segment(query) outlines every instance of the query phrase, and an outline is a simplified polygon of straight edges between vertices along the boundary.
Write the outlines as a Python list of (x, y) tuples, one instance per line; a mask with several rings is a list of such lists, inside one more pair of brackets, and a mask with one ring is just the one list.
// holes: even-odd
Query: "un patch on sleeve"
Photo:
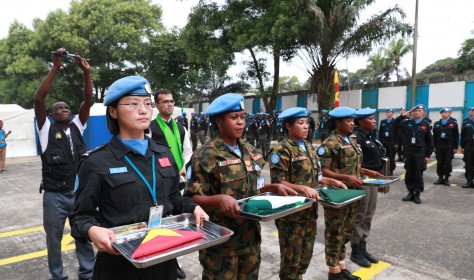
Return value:
[(279, 155), (274, 153), (274, 154), (271, 155), (270, 159), (271, 163), (275, 165), (279, 163), (280, 161), (280, 157)]
[(318, 148), (317, 152), (318, 156), (324, 156), (324, 155), (326, 151), (324, 146), (322, 145)]

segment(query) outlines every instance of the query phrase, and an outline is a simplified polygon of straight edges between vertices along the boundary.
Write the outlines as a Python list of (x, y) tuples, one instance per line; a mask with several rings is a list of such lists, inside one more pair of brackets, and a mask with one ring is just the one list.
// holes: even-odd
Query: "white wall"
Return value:
[(253, 112), (253, 98), (248, 98), (244, 99), (244, 111), (247, 112)]
[(316, 95), (312, 96), (308, 96), (307, 99), (307, 107), (308, 111), (317, 111), (318, 109), (318, 105)]
[(362, 99), (362, 90), (354, 90), (350, 91), (341, 91), (340, 94), (340, 106), (343, 107), (350, 107), (355, 109), (360, 108)]
[[(378, 108), (381, 109), (398, 109), (406, 106), (407, 90), (407, 86), (403, 86), (399, 87), (385, 88), (380, 88), (378, 92), (379, 96), (378, 97)], [(384, 112), (384, 118), (386, 118)]]
[(36, 145), (34, 115), (34, 109), (26, 110), (22, 108), (17, 111), (8, 111), (3, 109), (3, 106), (0, 110), (0, 119), (3, 120), (3, 129), (7, 132), (11, 130), (11, 134), (6, 138), (7, 148), (6, 157), (37, 156)]
[(436, 84), (429, 84), (429, 100), (428, 105), (430, 108), (453, 107), (464, 107), (465, 84), (464, 80), (460, 82), (455, 82)]
[(288, 96), (282, 96), (282, 110), (285, 110), (289, 108), (296, 107), (297, 103), (297, 95), (292, 95)]

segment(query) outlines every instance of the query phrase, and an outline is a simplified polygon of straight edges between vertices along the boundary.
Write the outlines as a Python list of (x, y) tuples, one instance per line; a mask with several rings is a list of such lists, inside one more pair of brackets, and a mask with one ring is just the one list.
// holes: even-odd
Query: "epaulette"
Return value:
[(89, 151), (85, 152), (82, 156), (83, 159), (84, 157), (84, 159), (90, 156), (91, 154), (103, 149), (109, 144), (107, 143), (105, 144), (103, 144)]

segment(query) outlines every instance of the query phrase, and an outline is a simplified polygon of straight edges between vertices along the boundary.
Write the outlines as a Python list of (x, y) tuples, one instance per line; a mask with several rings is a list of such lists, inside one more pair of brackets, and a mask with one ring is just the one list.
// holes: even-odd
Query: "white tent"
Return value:
[(3, 122), (3, 129), (7, 132), (11, 130), (13, 132), (6, 138), (7, 148), (7, 152), (6, 157), (37, 156), (35, 131), (34, 118), (34, 110), (32, 109), (27, 110), (16, 104), (0, 104), (0, 118)]

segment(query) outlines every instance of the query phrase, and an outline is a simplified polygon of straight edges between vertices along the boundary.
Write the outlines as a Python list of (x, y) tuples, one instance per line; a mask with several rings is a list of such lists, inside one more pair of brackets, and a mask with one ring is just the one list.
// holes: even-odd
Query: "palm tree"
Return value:
[(389, 46), (390, 47), (385, 50), (385, 53), (386, 57), (390, 60), (393, 66), (393, 70), (395, 70), (397, 78), (397, 81), (401, 80), (400, 79), (399, 73), (399, 69), (401, 62), (401, 58), (413, 50), (413, 45), (407, 44), (406, 43), (404, 39), (400, 38), (400, 39), (392, 41)]
[(386, 57), (383, 56), (381, 50), (379, 50), (371, 56), (369, 57), (368, 61), (367, 70), (371, 75), (373, 79), (371, 82), (382, 82), (382, 81), (386, 82), (389, 80), (391, 72), (394, 70), (391, 60)]
[(404, 18), (404, 12), (397, 6), (390, 8), (371, 17), (365, 22), (359, 24), (358, 22), (361, 11), (367, 6), (373, 2), (373, 0), (317, 0), (308, 6), (314, 20), (308, 39), (304, 44), (304, 49), (307, 55), (303, 59), (310, 65), (306, 67), (312, 78), (310, 94), (317, 94), (319, 110), (332, 108), (334, 99), (333, 73), (336, 64), (339, 59), (353, 55), (368, 55), (374, 45), (380, 44), (396, 35), (411, 32), (412, 28), (409, 24), (402, 22), (399, 18)]

